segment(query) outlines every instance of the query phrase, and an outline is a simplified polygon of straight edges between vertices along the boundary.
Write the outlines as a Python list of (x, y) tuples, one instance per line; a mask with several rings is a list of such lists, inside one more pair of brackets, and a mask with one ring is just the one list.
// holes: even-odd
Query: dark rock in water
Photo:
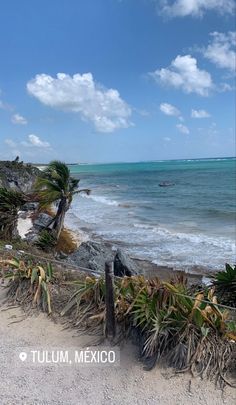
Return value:
[(36, 219), (35, 220), (33, 224), (35, 229), (42, 229), (47, 227), (50, 223), (53, 217), (45, 213), (40, 213)]
[(70, 255), (68, 260), (69, 262), (78, 266), (90, 269), (98, 273), (103, 274), (105, 267), (105, 261), (109, 261), (114, 259), (114, 252), (111, 245), (105, 243), (99, 242), (89, 241), (87, 242), (83, 242), (78, 248), (75, 252)]
[(163, 187), (173, 186), (176, 184), (174, 183), (169, 182), (165, 181), (158, 184), (160, 185), (158, 186)]
[(131, 259), (119, 249), (118, 249), (114, 259), (114, 275), (120, 277), (126, 276), (130, 276), (134, 274), (137, 274), (138, 272), (137, 266), (133, 260)]

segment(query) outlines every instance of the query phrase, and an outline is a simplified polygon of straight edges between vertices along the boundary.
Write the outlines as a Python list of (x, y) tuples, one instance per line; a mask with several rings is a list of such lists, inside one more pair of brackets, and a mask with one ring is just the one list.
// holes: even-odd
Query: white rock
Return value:
[(14, 249), (13, 248), (13, 246), (11, 245), (5, 245), (5, 249), (10, 250)]

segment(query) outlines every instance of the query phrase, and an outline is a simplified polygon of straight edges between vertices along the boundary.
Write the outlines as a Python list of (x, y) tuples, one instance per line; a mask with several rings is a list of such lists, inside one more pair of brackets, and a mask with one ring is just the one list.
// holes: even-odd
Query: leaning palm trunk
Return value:
[(52, 230), (56, 239), (59, 239), (60, 234), (64, 224), (65, 215), (68, 210), (73, 199), (74, 195), (82, 192), (88, 194), (90, 190), (84, 189), (85, 190), (78, 189), (79, 185), (79, 179), (75, 179), (70, 176), (70, 171), (66, 164), (62, 162), (58, 161), (52, 161), (42, 175), (43, 176), (38, 178), (36, 183), (35, 190), (39, 198), (40, 209), (44, 209), (49, 207), (53, 204), (58, 204), (57, 212), (55, 216), (46, 227), (47, 228)]
[(64, 224), (65, 215), (68, 209), (69, 209), (69, 205), (66, 197), (63, 197), (60, 202), (58, 208), (55, 218), (53, 220), (52, 230), (53, 230), (56, 238), (58, 241), (61, 232), (63, 228)]

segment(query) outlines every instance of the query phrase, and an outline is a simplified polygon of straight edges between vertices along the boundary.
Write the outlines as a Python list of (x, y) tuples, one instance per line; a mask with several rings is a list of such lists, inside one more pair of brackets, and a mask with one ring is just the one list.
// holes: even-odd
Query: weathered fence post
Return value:
[(114, 263), (112, 262), (106, 262), (105, 265), (105, 285), (106, 291), (105, 295), (106, 307), (106, 317), (105, 334), (108, 339), (112, 341), (116, 334), (115, 310), (114, 303)]

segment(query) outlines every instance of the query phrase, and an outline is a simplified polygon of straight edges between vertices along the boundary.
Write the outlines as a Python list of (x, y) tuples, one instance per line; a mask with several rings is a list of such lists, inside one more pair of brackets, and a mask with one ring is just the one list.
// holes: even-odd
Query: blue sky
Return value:
[(226, 156), (235, 156), (235, 72), (235, 47), (234, 0), (69, 0), (35, 0), (1, 1), (0, 26), (0, 159), (11, 159), (18, 155), (26, 161), (46, 162), (52, 159), (59, 159), (69, 162), (97, 162), (130, 161)]

